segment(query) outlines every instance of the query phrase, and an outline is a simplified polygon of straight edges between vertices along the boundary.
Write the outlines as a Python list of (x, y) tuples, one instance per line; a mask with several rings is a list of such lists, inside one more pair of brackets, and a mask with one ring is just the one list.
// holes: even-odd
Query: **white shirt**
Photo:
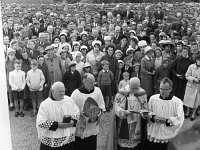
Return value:
[(158, 94), (151, 96), (151, 97), (148, 104), (149, 109), (153, 112), (153, 114), (159, 117), (166, 118), (168, 118), (173, 121), (176, 125), (170, 126), (166, 126), (165, 124), (161, 124), (156, 122), (149, 122), (147, 128), (147, 137), (149, 141), (152, 141), (157, 143), (162, 142), (160, 143), (168, 142), (168, 140), (176, 136), (182, 125), (184, 121), (183, 102), (178, 98), (174, 96), (173, 97), (171, 100), (164, 100), (160, 99), (160, 94)]
[(16, 71), (18, 70), (14, 70), (10, 72), (9, 75), (9, 83), (11, 87), (11, 88), (13, 91), (17, 91), (18, 88), (24, 89), (26, 84), (25, 76), (25, 72), (20, 70)]
[(74, 119), (78, 120), (80, 115), (79, 113), (79, 109), (71, 98), (67, 96), (64, 96), (64, 99), (59, 101), (52, 100), (51, 98), (48, 98), (41, 103), (39, 109), (37, 116), (36, 123), (36, 125), (38, 133), (38, 137), (41, 141), (42, 143), (51, 147), (59, 147), (69, 143), (75, 140), (75, 132), (76, 128), (75, 127), (63, 128), (58, 128), (54, 131), (50, 130), (49, 129), (53, 123), (54, 122), (63, 122), (63, 119), (64, 115), (69, 115)]

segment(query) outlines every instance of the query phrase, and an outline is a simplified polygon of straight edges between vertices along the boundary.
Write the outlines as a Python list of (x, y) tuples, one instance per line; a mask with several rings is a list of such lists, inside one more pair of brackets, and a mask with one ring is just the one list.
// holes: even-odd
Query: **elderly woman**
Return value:
[(200, 55), (198, 55), (195, 60), (197, 61), (195, 63), (190, 65), (185, 75), (185, 76), (188, 81), (186, 87), (184, 99), (184, 104), (187, 108), (187, 110), (185, 116), (187, 118), (189, 117), (190, 109), (191, 107), (193, 110), (193, 111), (192, 115), (190, 119), (192, 122), (195, 119), (196, 111), (198, 107), (200, 104), (200, 71)]
[(79, 114), (79, 109), (72, 99), (70, 97), (66, 96), (65, 95), (65, 89), (64, 84), (60, 82), (57, 82), (52, 85), (52, 96), (43, 101), (40, 106), (39, 109), (37, 116), (36, 125), (38, 133), (38, 136), (41, 142), (40, 149), (41, 150), (74, 150), (75, 133), (76, 125), (77, 122), (79, 118), (80, 112)]
[(93, 50), (90, 51), (86, 56), (86, 62), (90, 63), (90, 64), (92, 68), (93, 69), (98, 68), (98, 64), (103, 56), (104, 56), (104, 53), (100, 51), (101, 41), (96, 40), (92, 42)]
[(188, 55), (189, 49), (186, 47), (184, 47), (182, 51), (181, 56), (176, 58), (173, 62), (171, 66), (171, 70), (173, 75), (173, 81), (174, 85), (173, 90), (174, 95), (181, 99), (182, 100), (183, 100), (186, 86), (187, 80), (185, 77), (185, 74), (188, 68), (192, 63), (193, 62), (189, 59)]
[(147, 92), (147, 96), (150, 97), (152, 94), (153, 96), (153, 76), (155, 72), (154, 69), (154, 60), (152, 59), (153, 51), (151, 47), (150, 46), (146, 46), (144, 50), (145, 50), (145, 57), (142, 58), (141, 63), (141, 70), (140, 74), (141, 82), (141, 87)]
[(62, 81), (62, 79), (63, 73), (61, 72), (64, 72), (61, 67), (61, 58), (55, 54), (53, 52), (53, 47), (51, 46), (47, 46), (45, 50), (48, 53), (45, 56), (45, 62), (48, 68), (49, 73), (48, 71), (50, 83), (49, 87), (50, 86), (55, 82), (60, 81)]
[(134, 77), (130, 79), (130, 91), (128, 92), (124, 95), (119, 94), (119, 93), (116, 95), (114, 111), (113, 112), (113, 116), (110, 127), (109, 132), (107, 137), (106, 150), (138, 150), (140, 147), (141, 139), (143, 139), (143, 137), (145, 129), (144, 123), (139, 113), (138, 112), (143, 109), (147, 109), (147, 97), (146, 93), (140, 86), (140, 82), (139, 78), (135, 77)]

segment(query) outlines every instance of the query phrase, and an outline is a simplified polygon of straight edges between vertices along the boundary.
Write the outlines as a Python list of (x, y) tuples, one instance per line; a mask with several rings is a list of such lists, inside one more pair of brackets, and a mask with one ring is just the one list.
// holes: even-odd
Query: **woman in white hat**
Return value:
[(137, 62), (141, 62), (141, 60), (145, 55), (144, 49), (147, 45), (147, 42), (144, 40), (142, 40), (138, 42), (138, 44), (139, 50), (135, 52), (134, 58), (133, 59), (133, 63)]
[(83, 67), (82, 74), (81, 72), (82, 78), (84, 74), (87, 73), (92, 73), (91, 66), (90, 64), (86, 62)]
[(153, 76), (155, 72), (154, 69), (154, 60), (152, 59), (153, 53), (153, 51), (151, 47), (150, 46), (146, 46), (144, 50), (145, 52), (145, 57), (142, 58), (141, 63), (141, 70), (140, 74), (141, 82), (141, 86), (146, 92), (148, 97), (151, 97), (149, 96), (153, 95), (153, 88), (154, 90), (153, 81)]
[(94, 68), (98, 68), (98, 64), (101, 59), (105, 54), (102, 52), (100, 50), (101, 45), (101, 41), (95, 40), (92, 42), (93, 50), (90, 51), (86, 56), (86, 62), (90, 63), (91, 67)]

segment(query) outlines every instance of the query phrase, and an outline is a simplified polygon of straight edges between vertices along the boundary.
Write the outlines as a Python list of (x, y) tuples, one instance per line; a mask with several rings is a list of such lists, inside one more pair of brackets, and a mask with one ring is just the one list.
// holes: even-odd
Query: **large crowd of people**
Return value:
[[(198, 107), (200, 103), (200, 23), (198, 19), (193, 22), (185, 18), (181, 11), (176, 14), (176, 21), (167, 22), (167, 15), (160, 5), (154, 5), (156, 11), (150, 12), (147, 7), (144, 12), (141, 10), (133, 11), (130, 5), (124, 11), (119, 4), (109, 10), (105, 10), (103, 4), (92, 13), (85, 11), (74, 14), (56, 13), (57, 9), (47, 9), (31, 12), (33, 5), (17, 11), (13, 15), (3, 13), (3, 32), (5, 60), (9, 106), (10, 111), (15, 111), (14, 117), (24, 117), (24, 110), (32, 110), (32, 117), (37, 116), (37, 127), (41, 144), (40, 150), (46, 150), (53, 147), (60, 149), (70, 149), (96, 150), (97, 136), (99, 129), (99, 123), (102, 112), (114, 112), (106, 146), (107, 150), (115, 149), (122, 150), (135, 150), (152, 148), (157, 150), (166, 149), (168, 140), (176, 135), (181, 127), (185, 117), (195, 121), (196, 115), (200, 115)], [(96, 111), (100, 110), (95, 120), (84, 115), (91, 105), (95, 105)], [(70, 115), (70, 121), (66, 122), (62, 119), (66, 115)], [(183, 112), (183, 105), (186, 107), (185, 116)], [(145, 133), (146, 123), (148, 127)]]

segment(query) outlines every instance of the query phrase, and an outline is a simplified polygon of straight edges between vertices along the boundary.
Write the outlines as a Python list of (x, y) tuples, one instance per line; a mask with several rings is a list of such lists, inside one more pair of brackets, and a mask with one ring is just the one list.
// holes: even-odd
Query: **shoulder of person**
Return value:
[(139, 91), (134, 95), (138, 96), (142, 96), (146, 95), (146, 91), (140, 87)]
[(177, 103), (183, 105), (183, 101), (177, 97), (175, 96), (173, 96), (172, 99), (172, 101)]

